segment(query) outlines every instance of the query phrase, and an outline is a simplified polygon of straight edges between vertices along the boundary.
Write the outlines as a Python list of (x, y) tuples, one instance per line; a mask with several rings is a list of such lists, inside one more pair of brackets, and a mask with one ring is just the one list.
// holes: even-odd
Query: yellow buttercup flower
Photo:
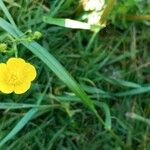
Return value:
[(31, 85), (31, 81), (33, 81), (35, 79), (36, 75), (36, 71), (34, 66), (29, 63), (25, 62), (22, 58), (11, 58), (5, 63), (0, 63), (0, 91), (7, 94), (14, 92), (17, 94), (21, 94), (26, 92), (30, 87)]

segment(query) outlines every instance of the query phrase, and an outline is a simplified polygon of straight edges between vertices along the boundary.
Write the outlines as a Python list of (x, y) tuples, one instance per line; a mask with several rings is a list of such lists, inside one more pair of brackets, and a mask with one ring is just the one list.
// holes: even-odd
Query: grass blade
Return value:
[(148, 124), (149, 126), (150, 124), (150, 119), (148, 119), (139, 115), (135, 113), (129, 112), (127, 112), (126, 115), (126, 117), (130, 118), (134, 120), (140, 121)]
[(150, 86), (146, 86), (148, 87), (142, 87), (134, 89), (127, 91), (114, 94), (116, 96), (120, 97), (125, 96), (129, 96), (136, 95), (148, 92), (150, 92)]
[(2, 0), (0, 0), (0, 6), (3, 11), (10, 22), (13, 26), (15, 29), (16, 27), (16, 25), (12, 17), (8, 11), (8, 10), (4, 4)]
[(53, 104), (55, 105), (42, 105), (32, 104), (18, 103), (0, 103), (0, 110), (5, 109), (10, 109), (8, 110), (13, 109), (23, 109), (36, 108), (43, 109), (41, 108), (45, 109), (46, 108), (59, 107), (59, 105), (55, 104), (57, 105)]
[(27, 104), (15, 103), (0, 103), (0, 109), (20, 109), (27, 108), (38, 107), (38, 105), (31, 104)]
[(108, 130), (112, 129), (111, 128), (111, 118), (109, 106), (105, 103), (103, 102), (96, 101), (94, 102), (95, 104), (96, 105), (104, 110), (106, 118), (105, 116), (106, 119), (105, 120), (105, 128)]
[[(58, 11), (64, 2), (65, 0), (57, 0), (54, 2), (54, 5), (52, 5), (52, 7), (51, 7), (50, 16), (52, 17), (52, 16), (55, 16), (57, 14)], [(59, 3), (58, 2), (59, 2)], [(58, 3), (58, 4), (57, 3)]]
[(86, 29), (90, 30), (91, 28), (90, 24), (74, 20), (70, 19), (66, 19), (54, 18), (48, 16), (44, 16), (46, 17), (43, 17), (43, 21), (46, 23), (47, 23), (60, 26), (68, 28), (79, 29)]

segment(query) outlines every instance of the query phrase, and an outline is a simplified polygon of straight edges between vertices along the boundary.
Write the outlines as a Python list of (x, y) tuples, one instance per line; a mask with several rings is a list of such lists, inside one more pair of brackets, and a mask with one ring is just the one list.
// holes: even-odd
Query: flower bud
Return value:
[(0, 51), (2, 52), (6, 52), (7, 48), (7, 44), (3, 43), (0, 43)]
[(35, 31), (33, 35), (33, 39), (37, 39), (37, 40), (41, 38), (42, 37), (42, 33), (38, 31)]

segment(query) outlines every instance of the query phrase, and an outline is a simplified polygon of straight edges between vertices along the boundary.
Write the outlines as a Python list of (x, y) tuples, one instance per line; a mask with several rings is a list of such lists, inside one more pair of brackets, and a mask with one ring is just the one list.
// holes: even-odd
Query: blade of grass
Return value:
[(89, 86), (82, 84), (81, 83), (82, 88), (87, 92), (93, 94), (99, 94), (105, 96), (109, 98), (113, 98), (112, 94), (108, 92), (106, 92), (98, 88)]
[(127, 112), (126, 115), (126, 117), (130, 118), (134, 120), (140, 121), (148, 124), (149, 126), (150, 124), (150, 119), (148, 119), (139, 115), (135, 113), (129, 112)]
[(22, 109), (37, 108), (46, 108), (55, 107), (56, 106), (57, 108), (58, 105), (43, 105), (31, 104), (17, 103), (0, 103), (0, 110), (3, 109)]
[(133, 88), (138, 88), (142, 86), (138, 84), (133, 82), (123, 80), (115, 78), (109, 77), (105, 76), (107, 75), (100, 74), (98, 73), (99, 78), (97, 78), (97, 81), (101, 80), (105, 80), (105, 81), (110, 83), (111, 84), (118, 86), (121, 86)]
[(107, 5), (106, 8), (105, 8), (100, 20), (100, 23), (103, 24), (105, 23), (109, 14), (113, 8), (114, 4), (115, 4), (116, 0), (109, 0)]
[(150, 92), (150, 86), (146, 86), (148, 87), (142, 87), (131, 90), (123, 92), (120, 92), (113, 95), (120, 97), (125, 96), (129, 96), (136, 95), (148, 92)]
[(94, 104), (99, 107), (103, 109), (105, 113), (106, 118), (105, 116), (106, 119), (105, 120), (105, 126), (106, 130), (110, 130), (111, 128), (111, 118), (109, 106), (105, 103), (104, 102), (94, 101)]
[(91, 39), (90, 39), (86, 48), (85, 51), (87, 54), (89, 52), (92, 46), (94, 41), (97, 36), (98, 32), (99, 34), (100, 29), (96, 31), (95, 31), (91, 37)]
[[(111, 98), (113, 98), (113, 96), (116, 97), (120, 97), (129, 96), (141, 94), (145, 93), (150, 92), (150, 86), (146, 85), (148, 86), (136, 86), (136, 84), (130, 84), (130, 86), (132, 85), (132, 87), (134, 86), (134, 89), (129, 90), (122, 92), (115, 93), (103, 91), (102, 89), (94, 87), (82, 85), (82, 86), (85, 90), (86, 91), (94, 95), (94, 94), (98, 94), (105, 95), (108, 97), (109, 96)], [(123, 83), (127, 84), (128, 82), (127, 83), (125, 82)]]
[[(56, 0), (52, 6), (51, 8), (50, 15), (51, 17), (56, 15), (58, 11), (64, 2), (66, 0)], [(56, 3), (60, 2), (59, 3), (59, 4)]]
[(0, 7), (3, 11), (4, 13), (5, 11), (5, 14), (9, 20), (11, 24), (12, 24), (15, 29), (16, 27), (16, 25), (13, 19), (5, 6), (2, 0), (0, 0)]
[(47, 23), (60, 26), (63, 27), (77, 29), (86, 29), (90, 30), (91, 28), (90, 24), (74, 20), (70, 19), (55, 18), (53, 18), (49, 16), (44, 16), (43, 19), (44, 22)]
[(126, 16), (125, 20), (126, 19), (130, 21), (149, 21), (150, 19), (150, 15), (128, 15), (130, 16)]

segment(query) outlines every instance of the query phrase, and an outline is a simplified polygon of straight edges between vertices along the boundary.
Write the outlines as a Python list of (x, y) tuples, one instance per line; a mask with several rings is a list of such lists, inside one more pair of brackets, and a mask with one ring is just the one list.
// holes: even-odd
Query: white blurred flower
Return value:
[(85, 11), (92, 11), (93, 10), (98, 11), (102, 10), (103, 7), (105, 3), (105, 0), (87, 0), (84, 2), (84, 6), (83, 6)]
[(92, 25), (100, 23), (99, 22), (101, 17), (99, 12), (93, 12), (89, 14), (88, 19), (88, 23)]

